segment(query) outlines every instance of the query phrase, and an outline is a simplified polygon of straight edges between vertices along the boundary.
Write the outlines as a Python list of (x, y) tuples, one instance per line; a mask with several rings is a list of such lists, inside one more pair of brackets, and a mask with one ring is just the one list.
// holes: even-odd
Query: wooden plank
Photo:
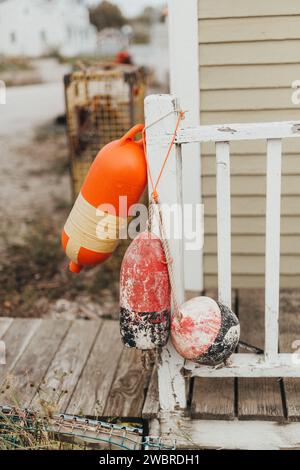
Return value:
[[(170, 137), (174, 132), (178, 119), (178, 110), (180, 105), (175, 98), (170, 95), (153, 95), (147, 97), (145, 101), (145, 110), (147, 133), (147, 150), (149, 163), (154, 181), (155, 181), (159, 174), (171, 141)], [(177, 353), (170, 340), (167, 346), (162, 349), (160, 363), (158, 368), (159, 386), (160, 408), (167, 411), (174, 411), (179, 408), (186, 409), (186, 386), (184, 378), (180, 372), (184, 364), (184, 359)], [(167, 219), (170, 206), (174, 208), (174, 226), (182, 233), (183, 226), (182, 207), (182, 163), (181, 146), (174, 146), (172, 150), (160, 183), (159, 194), (162, 212), (162, 217)], [(178, 304), (182, 303), (184, 299), (185, 282), (184, 277), (184, 253), (183, 238), (172, 233), (168, 240), (171, 255), (173, 259), (172, 268), (174, 275), (174, 287)], [(157, 217), (154, 216), (153, 230), (159, 234)], [(149, 195), (151, 196), (151, 184), (149, 184)], [(158, 120), (155, 126), (150, 125)]]
[(0, 372), (0, 387), (9, 375), (20, 358), (21, 358), (40, 325), (41, 325), (41, 320), (37, 319), (15, 319), (10, 324), (2, 338), (5, 345), (6, 355), (5, 353), (6, 364), (1, 367)]
[(8, 318), (2, 317), (4, 318), (0, 318), (0, 338), (2, 338), (5, 334), (8, 329), (11, 325), (13, 321), (13, 319), (12, 318)]
[(192, 402), (191, 407), (191, 415), (192, 419), (220, 419), (229, 420), (234, 419), (234, 379), (230, 378), (195, 378)]
[[(247, 216), (236, 216), (232, 217), (232, 232), (236, 235), (265, 235), (265, 218), (262, 216), (257, 216), (255, 215), (251, 217)], [(298, 236), (300, 232), (300, 228), (298, 216), (281, 216), (281, 234), (288, 236)], [(208, 235), (216, 235), (216, 217), (213, 215), (206, 215), (205, 220), (205, 233)]]
[(203, 143), (204, 142), (214, 142), (222, 144), (233, 141), (245, 141), (263, 139), (300, 138), (300, 121), (280, 121), (278, 122), (267, 122), (237, 123), (209, 125), (203, 125), (196, 127), (183, 128), (177, 132), (176, 142), (179, 144), (195, 142)]
[[(241, 155), (231, 155), (232, 193), (235, 189), (235, 179), (238, 177), (260, 177), (265, 176), (266, 162), (265, 155), (249, 154), (243, 154)], [(300, 158), (292, 154), (288, 154), (284, 153), (284, 156), (282, 170), (283, 180), (282, 178), (283, 192), (288, 192), (288, 188), (287, 187), (290, 180), (293, 186), (296, 178), (299, 177), (300, 171)], [(202, 170), (203, 178), (202, 183), (204, 194), (206, 194), (208, 189), (204, 185), (207, 178), (215, 176), (215, 156), (202, 154)]]
[[(254, 0), (251, 2), (247, 3), (234, 0), (222, 0), (222, 3), (218, 0), (199, 0), (199, 18), (221, 18), (244, 17), (254, 17), (267, 16), (265, 17), (276, 15), (280, 16), (285, 15), (291, 15), (300, 14), (300, 6), (298, 0), (290, 0), (287, 2), (282, 2), (282, 0), (263, 0)], [(268, 19), (264, 20), (268, 22)]]
[(48, 407), (55, 408), (55, 412), (65, 412), (86, 362), (102, 322), (96, 321), (76, 320), (73, 323), (50, 364), (47, 372), (31, 403), (32, 409), (43, 410)]
[(263, 355), (252, 353), (247, 354), (241, 353), (235, 353), (230, 358), (226, 366), (221, 367), (201, 366), (191, 361), (186, 361), (184, 368), (194, 377), (205, 377), (209, 378), (220, 377), (233, 377), (252, 378), (271, 377), (275, 378), (282, 377), (300, 377), (300, 369), (299, 364), (295, 364), (294, 357), (291, 353), (279, 353), (277, 363), (265, 361)]
[(292, 102), (292, 97), (293, 91), (291, 88), (291, 82), (284, 88), (266, 88), (260, 89), (215, 90), (201, 91), (201, 110), (206, 112), (213, 111), (223, 111), (256, 110), (256, 112), (262, 110), (267, 110), (294, 109), (298, 106)]
[[(236, 289), (245, 288), (253, 289), (260, 288), (260, 289), (264, 287), (264, 275), (260, 274), (250, 275), (252, 274), (237, 275), (233, 274), (232, 279), (232, 287)], [(299, 276), (295, 275), (286, 275), (280, 277), (280, 284), (282, 288), (299, 288)], [(217, 274), (205, 274), (205, 288), (215, 288), (217, 285)]]
[(127, 417), (136, 418), (141, 417), (144, 401), (144, 392), (147, 382), (147, 373), (142, 366), (141, 357), (141, 353), (140, 351), (124, 348), (119, 364), (117, 372), (112, 385), (110, 391), (104, 411), (103, 415), (107, 417)]
[(0, 318), (0, 366), (4, 366), (6, 363), (6, 343), (2, 340), (1, 339), (4, 335), (12, 323), (13, 320), (9, 318)]
[[(235, 415), (235, 401), (234, 378), (199, 378), (195, 377), (194, 382), (192, 399), (191, 404), (191, 415), (192, 419), (234, 419)], [(205, 290), (205, 295), (214, 299), (217, 299), (217, 289)], [(232, 290), (232, 305), (235, 305), (236, 299), (236, 291)]]
[(198, 450), (202, 449), (231, 450), (299, 450), (300, 436), (300, 423), (293, 423), (278, 425), (278, 422), (258, 421), (243, 421), (235, 420), (231, 421), (221, 420), (193, 420), (186, 418), (182, 418), (174, 417), (169, 415), (160, 420), (160, 434), (163, 442), (167, 445), (174, 445), (174, 440), (176, 440), (176, 449), (193, 449)]
[[(38, 389), (53, 358), (70, 325), (70, 322), (61, 320), (42, 320), (26, 348), (21, 355), (19, 352), (17, 363), (12, 358), (8, 363), (14, 364), (9, 370), (9, 375), (1, 385), (0, 390), (2, 403), (9, 405), (19, 405), (24, 408), (29, 406)], [(8, 345), (8, 351), (12, 356), (14, 351)], [(20, 352), (20, 344), (16, 343)], [(22, 338), (23, 331), (20, 334)]]
[(298, 52), (300, 44), (300, 40), (296, 39), (297, 40), (269, 41), (246, 42), (211, 44), (200, 44), (199, 49), (199, 56), (200, 66), (207, 66), (243, 64), (262, 64), (293, 63), (298, 63), (299, 59)]
[(216, 157), (217, 175), (216, 179), (217, 207), (217, 224), (218, 226), (217, 233), (218, 253), (217, 251), (218, 261), (218, 298), (221, 303), (231, 308), (231, 201), (230, 178), (230, 147), (228, 142), (216, 142)]
[(256, 89), (261, 88), (265, 89), (272, 88), (282, 88), (290, 87), (295, 78), (300, 76), (300, 65), (296, 63), (294, 64), (262, 64), (242, 65), (238, 64), (232, 65), (202, 66), (200, 70), (200, 87), (201, 93), (205, 90), (215, 90)]
[[(261, 196), (250, 196), (240, 195), (237, 197), (233, 196), (231, 199), (232, 216), (248, 216), (253, 217), (262, 216), (266, 214), (265, 201), (265, 197)], [(286, 216), (300, 216), (300, 196), (298, 195), (289, 196), (283, 195), (281, 201), (282, 214)], [(205, 215), (216, 215), (216, 199), (212, 196), (206, 196), (204, 201), (205, 207)]]
[[(284, 419), (284, 414), (280, 386), (279, 381), (275, 378), (244, 378), (238, 380), (238, 413), (239, 419), (266, 420), (280, 420)], [(246, 342), (262, 349), (264, 348), (264, 290), (257, 291), (247, 290), (238, 290), (239, 300), (239, 314), (241, 325), (241, 339)]]
[(265, 17), (256, 17), (240, 18), (214, 19), (200, 20), (199, 35), (199, 43), (222, 43), (233, 42), (260, 41), (300, 39), (300, 15), (286, 16), (283, 15), (279, 17), (270, 17), (266, 19)]
[(67, 409), (67, 413), (89, 416), (102, 416), (118, 366), (121, 353), (123, 349), (119, 331), (119, 323), (114, 321), (104, 320), (104, 323), (97, 338), (86, 364), (77, 384)]
[[(248, 255), (252, 254), (265, 256), (265, 239), (264, 235), (252, 235), (246, 234), (240, 235), (232, 234), (232, 251), (233, 255)], [(281, 235), (281, 255), (287, 254), (288, 255), (295, 255), (299, 251), (300, 241), (300, 235)], [(217, 240), (216, 235), (208, 234), (204, 239), (205, 253), (208, 255), (215, 255), (217, 248)]]
[[(243, 123), (250, 122), (255, 122), (258, 118), (258, 114), (256, 110), (248, 110), (246, 109), (221, 111), (222, 110), (208, 111), (201, 111), (201, 121), (203, 125), (215, 125), (219, 122), (226, 123), (239, 122)], [(293, 108), (295, 109), (287, 108), (289, 109), (282, 109), (260, 110), (259, 113), (259, 120), (265, 122), (269, 122), (273, 120), (286, 120), (290, 121), (297, 120), (299, 116), (298, 107)]]
[[(261, 161), (265, 161), (266, 157), (266, 140), (259, 140), (237, 141), (231, 141), (231, 145), (230, 150), (231, 158), (236, 155), (243, 156), (244, 160), (243, 166), (247, 164), (245, 160), (256, 155), (263, 157)], [(285, 156), (290, 155), (294, 157), (294, 163), (298, 169), (299, 161), (300, 139), (283, 139), (283, 152)], [(209, 142), (201, 144), (201, 153), (204, 155), (208, 155), (215, 159), (215, 146), (214, 142)], [(275, 119), (280, 122), (286, 115), (279, 110), (273, 113), (268, 121)], [(227, 123), (238, 122), (234, 119), (228, 120), (232, 113), (231, 112), (221, 113), (226, 116), (225, 121), (218, 120), (214, 123), (215, 125), (219, 122)], [(233, 112), (234, 115), (240, 116), (240, 123), (248, 123), (244, 118), (244, 112), (239, 112), (237, 113)], [(247, 120), (250, 122), (255, 122), (255, 118)], [(264, 112), (260, 112), (259, 114), (260, 118)], [(264, 164), (264, 174), (266, 167)], [(283, 165), (286, 163), (283, 160)], [(205, 125), (207, 124), (202, 121)], [(296, 115), (293, 110), (294, 115)], [(257, 120), (257, 113), (256, 118)]]
[(154, 367), (151, 376), (149, 386), (148, 388), (144, 405), (142, 415), (144, 419), (153, 419), (157, 417), (159, 413), (159, 401), (158, 382), (157, 369), (158, 368)]
[[(182, 2), (182, 0), (174, 0), (168, 4), (168, 18), (170, 73), (170, 91), (172, 95), (180, 98), (180, 102), (182, 109), (190, 111), (185, 115), (185, 126), (199, 124), (199, 110), (200, 96), (198, 50), (198, 4), (197, 0), (191, 0), (188, 2)], [(199, 183), (201, 176), (201, 162), (199, 158), (199, 144), (182, 147), (182, 183), (183, 203), (187, 203), (196, 207), (201, 205), (201, 188)], [(190, 250), (186, 248), (184, 252), (184, 256), (185, 288), (194, 291), (198, 291), (203, 289), (203, 255), (201, 242), (198, 249)], [(178, 30), (184, 31), (184, 35), (178, 35)], [(186, 52), (188, 46), (189, 53)]]
[[(241, 275), (249, 274), (254, 275), (259, 275), (264, 273), (264, 265), (265, 257), (261, 255), (255, 255), (251, 254), (247, 256), (248, 255), (242, 254), (237, 255), (232, 255), (232, 272), (236, 275), (240, 274)], [(300, 257), (298, 253), (291, 255), (286, 255), (281, 258), (281, 275), (290, 275), (299, 276), (300, 274)], [(205, 273), (209, 274), (217, 274), (217, 259), (215, 255), (205, 255), (204, 260)]]
[[(266, 175), (243, 175), (241, 176), (233, 176), (231, 179), (231, 196), (266, 196)], [(300, 174), (295, 174), (282, 177), (282, 194), (286, 196), (296, 196), (300, 194), (299, 179)], [(216, 192), (215, 189), (215, 184), (216, 178), (213, 176), (204, 176), (202, 185), (204, 197), (210, 196), (214, 196)]]
[[(295, 362), (299, 364), (299, 348), (300, 344), (299, 340), (300, 328), (300, 296), (299, 289), (295, 290), (287, 289), (281, 291), (280, 296), (280, 351), (295, 353)], [(283, 380), (284, 388), (285, 401), (287, 416), (290, 421), (300, 421), (300, 378), (286, 378)]]
[(273, 139), (267, 141), (267, 183), (266, 206), (266, 238), (265, 279), (265, 355), (268, 360), (276, 360), (278, 352), (279, 342), (279, 290), (280, 268), (280, 225), (281, 203), (281, 171), (282, 147), (280, 139)]

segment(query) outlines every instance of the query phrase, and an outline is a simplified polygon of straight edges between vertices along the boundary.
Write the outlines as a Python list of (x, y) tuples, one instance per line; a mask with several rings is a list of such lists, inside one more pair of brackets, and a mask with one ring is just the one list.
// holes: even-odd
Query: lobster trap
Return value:
[(138, 423), (114, 423), (65, 414), (58, 414), (51, 417), (43, 417), (34, 411), (6, 406), (0, 406), (0, 450), (30, 449), (39, 450), (118, 450), (175, 450), (176, 446), (175, 442), (171, 445), (164, 444), (160, 437), (153, 437), (144, 435), (142, 422)]
[(70, 161), (73, 195), (77, 196), (91, 164), (101, 148), (110, 142), (120, 138), (131, 127), (135, 124), (144, 121), (144, 103), (146, 83), (146, 74), (143, 68), (130, 65), (105, 64), (105, 65), (86, 67), (65, 76), (65, 85), (66, 107), (70, 153)]

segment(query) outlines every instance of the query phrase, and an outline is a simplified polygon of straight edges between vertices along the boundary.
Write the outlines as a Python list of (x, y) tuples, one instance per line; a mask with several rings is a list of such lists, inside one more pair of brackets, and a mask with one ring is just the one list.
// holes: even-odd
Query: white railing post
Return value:
[(265, 264), (265, 355), (267, 360), (276, 360), (278, 353), (279, 327), (278, 323), (279, 315), (279, 291), (280, 269), (280, 213), (281, 191), (281, 170), (282, 148), (282, 143), (281, 139), (272, 139), (267, 141), (267, 181), (266, 204), (266, 245), (265, 249), (266, 253)]
[[(145, 109), (147, 152), (149, 164), (155, 182), (167, 152), (176, 125), (178, 104), (175, 98), (170, 95), (151, 95), (145, 99)], [(159, 395), (161, 411), (173, 411), (186, 408), (185, 380), (182, 371), (184, 364), (184, 359), (178, 354), (170, 341), (167, 347), (163, 348), (158, 369)], [(159, 199), (161, 203), (164, 222), (168, 228), (167, 214), (171, 213), (179, 235), (183, 233), (182, 220), (182, 167), (180, 146), (176, 144), (171, 153), (158, 188)], [(175, 280), (177, 301), (181, 304), (184, 300), (184, 274), (183, 251), (183, 236), (175, 237), (172, 232), (169, 243), (173, 261), (173, 268)], [(149, 181), (149, 193), (153, 192)], [(164, 117), (161, 121), (157, 121), (162, 117)]]
[(230, 308), (231, 308), (231, 206), (230, 183), (230, 146), (229, 142), (216, 142), (216, 163), (217, 167), (216, 174), (216, 181), (217, 187), (216, 191), (217, 197), (217, 236), (218, 254), (218, 296), (220, 302)]

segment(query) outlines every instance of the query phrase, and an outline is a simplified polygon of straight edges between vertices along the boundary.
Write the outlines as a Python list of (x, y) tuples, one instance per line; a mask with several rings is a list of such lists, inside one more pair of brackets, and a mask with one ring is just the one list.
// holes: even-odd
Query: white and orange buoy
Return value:
[(150, 232), (142, 232), (130, 245), (124, 257), (121, 268), (120, 281), (120, 329), (123, 342), (127, 347), (148, 350), (165, 346), (169, 338), (170, 322), (170, 298), (171, 294), (167, 264), (161, 240)]
[(203, 365), (215, 366), (227, 360), (235, 350), (238, 344), (240, 335), (240, 328), (239, 321), (235, 314), (227, 307), (216, 302), (211, 298), (202, 296), (194, 298), (186, 302), (180, 307), (179, 312), (172, 320), (171, 331), (171, 335), (173, 344), (178, 353), (184, 358)]
[[(91, 166), (82, 188), (62, 232), (62, 245), (67, 255), (71, 259), (70, 270), (75, 273), (79, 273), (83, 266), (91, 266), (99, 264), (109, 258), (119, 244), (119, 230), (127, 226), (128, 214), (130, 207), (138, 202), (145, 189), (147, 181), (147, 168), (142, 140), (135, 142), (134, 137), (143, 131), (144, 125), (136, 125), (122, 138), (107, 145), (101, 150)], [(120, 202), (120, 197), (126, 198), (126, 203), (124, 207)]]

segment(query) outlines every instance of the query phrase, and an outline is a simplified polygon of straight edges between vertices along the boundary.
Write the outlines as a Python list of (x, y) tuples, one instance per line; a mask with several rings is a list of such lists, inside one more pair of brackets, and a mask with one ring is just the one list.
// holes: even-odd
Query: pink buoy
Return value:
[(191, 299), (182, 305), (179, 310), (179, 314), (172, 319), (171, 332), (172, 339), (174, 346), (178, 353), (186, 359), (205, 365), (217, 365), (229, 358), (236, 348), (239, 341), (240, 329), (238, 318), (230, 309), (208, 297), (201, 296)]
[(148, 350), (165, 346), (169, 338), (170, 324), (170, 288), (168, 270), (165, 256), (161, 241), (158, 237), (148, 232), (142, 232), (129, 246), (122, 262), (120, 280), (120, 329), (123, 342), (127, 347)]

